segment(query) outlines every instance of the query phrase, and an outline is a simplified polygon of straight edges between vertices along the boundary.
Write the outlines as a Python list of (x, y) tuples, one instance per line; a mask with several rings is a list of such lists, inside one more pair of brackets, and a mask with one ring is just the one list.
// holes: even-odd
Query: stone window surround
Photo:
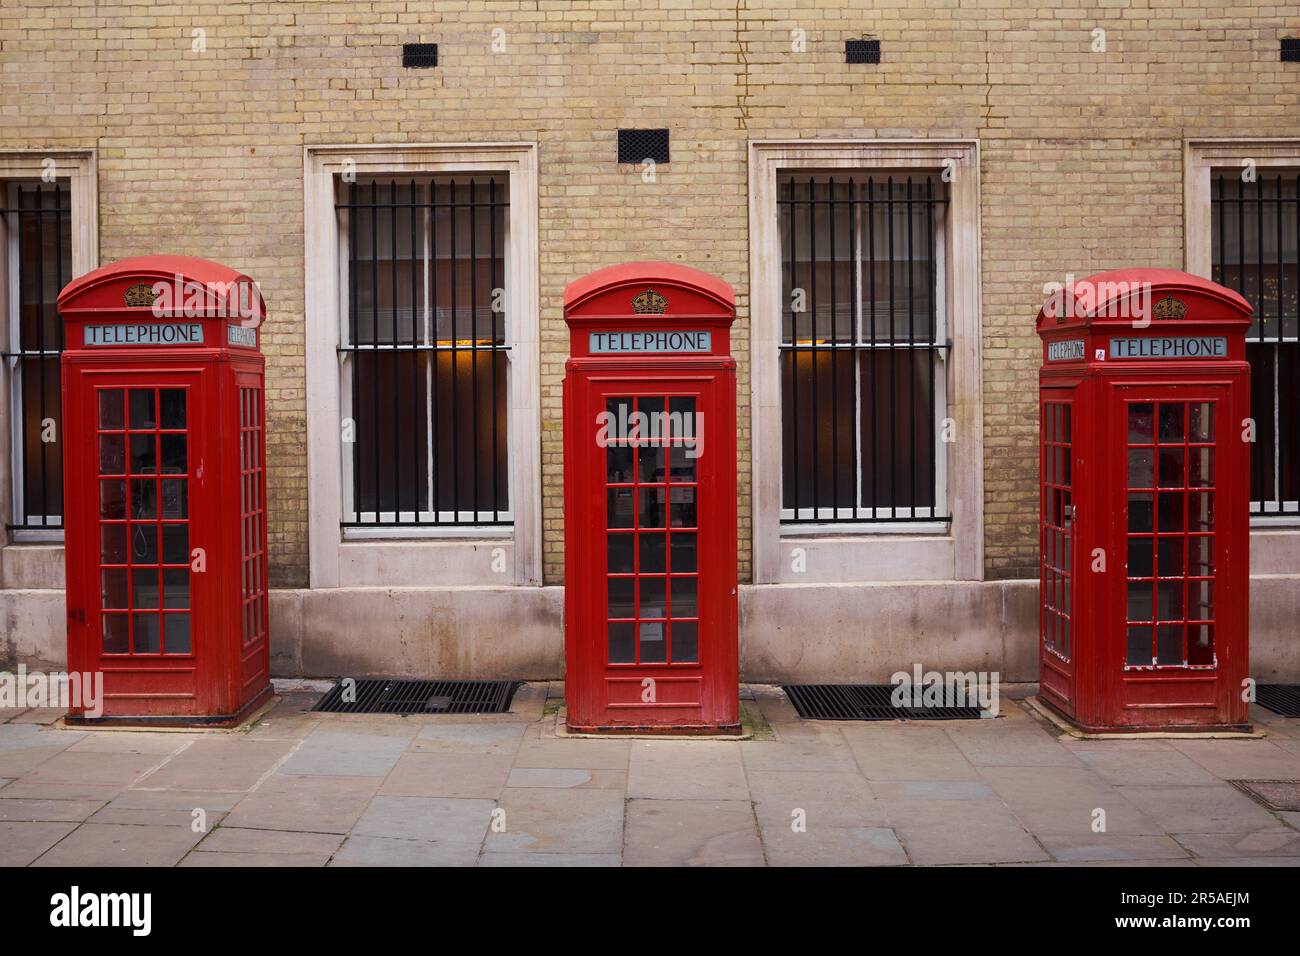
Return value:
[[(749, 183), (752, 448), (754, 582), (799, 584), (915, 580), (981, 580), (983, 576), (983, 456), (982, 452), (979, 146), (976, 140), (918, 139), (812, 140), (751, 141), (749, 145)], [(779, 358), (781, 269), (776, 194), (778, 174), (786, 170), (877, 169), (950, 170), (950, 207), (945, 258), (948, 327), (953, 345), (948, 362), (948, 415), (955, 423), (957, 440), (948, 445), (948, 491), (951, 519), (946, 528), (900, 524), (886, 528), (827, 529), (824, 533), (780, 526), (781, 438)], [(804, 572), (792, 570), (795, 548), (804, 549)]]
[[(1245, 159), (1252, 159), (1261, 171), (1276, 168), (1300, 168), (1300, 138), (1235, 138), (1198, 138), (1185, 140), (1183, 162), (1185, 228), (1184, 268), (1190, 273), (1207, 278), (1212, 276), (1212, 248), (1211, 173), (1214, 168), (1239, 167)], [(1300, 565), (1300, 515), (1252, 516), (1251, 523), (1251, 574), (1293, 574)]]
[[(305, 232), (305, 292), (309, 529), (309, 579), (311, 588), (542, 585), (540, 426), (537, 145), (532, 143), (458, 143), (454, 144), (350, 144), (309, 146), (304, 149)], [(509, 174), (510, 220), (508, 227), (506, 297), (509, 362), (509, 478), (513, 528), (398, 529), (365, 537), (342, 534), (342, 451), (339, 424), (340, 388), (336, 350), (340, 333), (339, 248), (335, 210), (335, 177), (346, 172), (360, 176), (492, 172)]]
[[(53, 160), (57, 177), (70, 179), (72, 244), (71, 257), (72, 278), (96, 269), (99, 263), (98, 232), (97, 154), (94, 148), (76, 148), (0, 150), (0, 180), (39, 179), (46, 168), (46, 160)], [(4, 567), (3, 580), (12, 586), (58, 588), (62, 586), (62, 531), (9, 531), (4, 527), (12, 518), (12, 455), (9, 413), (10, 382), (7, 363), (0, 363), (0, 510), (4, 520), (0, 522), (0, 560)], [(0, 304), (7, 325), (9, 285), (7, 279), (8, 261), (7, 255), (2, 270), (6, 278), (0, 282)]]

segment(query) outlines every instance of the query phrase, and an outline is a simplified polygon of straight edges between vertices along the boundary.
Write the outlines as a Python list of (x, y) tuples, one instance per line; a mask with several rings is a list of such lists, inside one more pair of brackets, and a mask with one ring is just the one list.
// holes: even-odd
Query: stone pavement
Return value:
[[(585, 739), (556, 736), (557, 685), (525, 685), (507, 715), (410, 717), (325, 715), (306, 712), (319, 695), (297, 682), (280, 682), (276, 708), (245, 733), (58, 730), (52, 711), (0, 712), (0, 866), (632, 865), (1300, 864), (1300, 813), (1271, 813), (1225, 782), (1231, 779), (1300, 779), (1300, 724), (1254, 707), (1251, 717), (1270, 734), (1265, 739), (1078, 741), (1061, 735), (1004, 694), (1000, 719), (959, 722), (842, 723), (801, 721), (777, 688), (757, 687), (745, 705), (761, 731), (752, 741)], [(1093, 832), (1097, 811), (1104, 811), (1105, 832)]]

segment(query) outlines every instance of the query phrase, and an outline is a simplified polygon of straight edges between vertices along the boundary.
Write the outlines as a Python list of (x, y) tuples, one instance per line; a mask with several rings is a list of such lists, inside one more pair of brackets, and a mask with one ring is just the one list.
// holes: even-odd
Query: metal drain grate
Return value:
[(440, 713), (453, 714), (494, 714), (507, 712), (520, 681), (450, 680), (446, 681), (393, 678), (374, 679), (342, 679), (313, 707), (313, 711), (334, 713), (415, 715)]
[(1256, 703), (1272, 712), (1285, 717), (1295, 718), (1300, 716), (1300, 685), (1292, 684), (1262, 684), (1256, 686)]
[(982, 713), (979, 707), (895, 707), (891, 701), (895, 685), (783, 685), (782, 689), (790, 700), (801, 718), (827, 720), (942, 720), (979, 719)]
[(1275, 811), (1300, 811), (1300, 780), (1228, 780), (1233, 786), (1266, 808)]

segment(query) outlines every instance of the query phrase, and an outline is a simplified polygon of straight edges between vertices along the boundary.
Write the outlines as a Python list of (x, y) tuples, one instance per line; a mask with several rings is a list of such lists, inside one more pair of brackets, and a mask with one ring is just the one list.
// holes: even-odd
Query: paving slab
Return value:
[(762, 866), (765, 862), (756, 820), (750, 803), (744, 800), (630, 799), (627, 805), (627, 818), (623, 855), (624, 865), (632, 866)]
[(19, 782), (36, 786), (66, 784), (126, 788), (142, 779), (159, 765), (162, 759), (156, 754), (89, 752), (75, 752), (69, 749), (45, 761), (19, 778)]
[(1232, 739), (1228, 740), (1194, 739), (1173, 741), (1174, 747), (1216, 776), (1225, 779), (1300, 779), (1300, 754), (1289, 751), (1277, 745), (1273, 739)]
[(1187, 859), (1191, 855), (1173, 839), (1165, 835), (1142, 835), (1105, 832), (1084, 836), (1077, 833), (1059, 834), (1036, 833), (1038, 840), (1056, 860), (1068, 863), (1089, 861), (1110, 862), (1143, 860), (1163, 863), (1168, 860)]
[(881, 800), (901, 803), (910, 801), (933, 800), (962, 801), (975, 800), (1000, 800), (999, 796), (989, 783), (982, 781), (954, 780), (949, 781), (928, 780), (924, 781), (878, 781), (871, 786), (873, 790)]
[(900, 803), (882, 799), (890, 822), (913, 863), (925, 865), (942, 865), (1047, 860), (1049, 856), (1012, 812), (998, 800), (919, 800)]
[(832, 746), (806, 739), (801, 742), (786, 743), (767, 740), (742, 741), (738, 745), (746, 772), (760, 771), (857, 772), (857, 766), (852, 751), (840, 736)]
[(497, 817), (487, 835), (485, 853), (525, 851), (543, 853), (618, 854), (621, 848), (624, 824), (624, 797), (621, 791), (594, 789), (506, 789), (500, 801), (501, 816)]
[(72, 800), (64, 800), (21, 798), (4, 798), (0, 790), (0, 822), (83, 822), (104, 805), (102, 801), (86, 799)]
[(177, 864), (204, 836), (185, 827), (171, 826), (133, 826), (129, 825), (84, 823), (32, 863), (37, 867), (55, 866), (82, 867), (119, 866), (169, 867)]
[(19, 867), (28, 865), (77, 828), (78, 824), (74, 822), (0, 822), (0, 867)]
[(621, 855), (613, 853), (603, 854), (554, 853), (500, 851), (484, 853), (479, 859), (478, 866), (485, 867), (616, 867), (621, 866)]
[(426, 725), (420, 728), (409, 749), (414, 752), (458, 753), (481, 755), (504, 755), (513, 756), (519, 749), (527, 725), (503, 723), (440, 723)]
[(1215, 859), (1237, 859), (1255, 857), (1300, 857), (1300, 833), (1282, 827), (1267, 827), (1262, 830), (1227, 832), (1175, 833), (1174, 839), (1198, 858)]
[(397, 726), (383, 725), (362, 726), (340, 731), (329, 724), (313, 730), (297, 744), (290, 757), (278, 769), (278, 773), (314, 776), (330, 775), (386, 777), (419, 729), (413, 724)]
[(22, 776), (63, 752), (63, 748), (32, 748), (5, 752), (0, 752), (0, 777), (11, 780)]
[[(222, 823), (226, 815), (224, 811), (212, 811), (205, 808), (186, 809), (144, 808), (129, 808), (113, 807), (111, 803), (91, 816), (87, 821), (93, 823), (105, 823), (126, 824), (140, 826), (171, 826), (192, 827), (197, 824), (203, 827), (205, 832)], [(202, 810), (201, 817), (195, 810)]]
[(372, 836), (431, 842), (451, 842), (481, 845), (490, 823), (496, 804), (493, 800), (380, 795), (373, 798), (352, 830), (352, 836)]
[(0, 799), (19, 799), (91, 800), (107, 803), (123, 791), (123, 787), (94, 784), (34, 782), (25, 777), (13, 781), (0, 790)]
[(810, 819), (807, 831), (796, 832), (788, 825), (781, 827), (762, 827), (761, 832), (766, 859), (772, 866), (900, 866), (910, 862), (894, 831), (887, 827), (838, 827), (818, 826)]
[(1035, 723), (1008, 717), (1004, 718), (945, 722), (944, 729), (950, 739), (972, 765), (982, 766), (1078, 767), (1078, 759), (1051, 734)]
[(1239, 833), (1276, 827), (1285, 830), (1284, 825), (1265, 809), (1244, 794), (1225, 783), (1212, 786), (1124, 787), (1120, 789), (1126, 799), (1136, 806), (1166, 833)]
[(336, 834), (224, 827), (213, 829), (195, 849), (195, 853), (216, 852), (240, 854), (308, 855), (320, 859), (322, 864), (343, 843), (343, 836)]
[(801, 811), (810, 824), (824, 827), (851, 828), (882, 826), (886, 823), (884, 810), (865, 780), (859, 774), (770, 771), (752, 771), (747, 774), (756, 815), (763, 826), (789, 826), (796, 810)]
[(200, 737), (184, 750), (166, 759), (162, 766), (140, 781), (140, 786), (162, 789), (237, 791), (250, 789), (291, 751), (294, 742), (274, 740), (251, 740), (241, 735), (224, 734)]
[(1198, 859), (1194, 862), (1201, 867), (1285, 867), (1292, 868), (1300, 866), (1300, 856), (1294, 857), (1258, 857), (1211, 859)]
[(1083, 837), (1093, 832), (1094, 821), (1102, 818), (1095, 811), (1104, 810), (1106, 832), (1157, 835), (1165, 832), (1159, 823), (1143, 814), (1121, 791), (1082, 765), (1076, 768), (990, 767), (981, 768), (981, 773), (1005, 803), (1030, 830), (1036, 833), (1072, 834)]
[(225, 827), (290, 831), (304, 831), (346, 834), (359, 818), (378, 788), (379, 780), (373, 777), (310, 776), (293, 776), (273, 774), (256, 789), (237, 803), (223, 821)]
[(158, 733), (104, 730), (87, 733), (68, 748), (69, 753), (94, 753), (152, 755), (163, 755), (175, 753), (193, 743), (194, 735), (176, 732)]
[(10, 723), (0, 725), (0, 754), (4, 754), (29, 750), (49, 750), (60, 751), (83, 740), (86, 734), (82, 732), (56, 730), (34, 724)]
[(108, 809), (142, 809), (181, 810), (188, 813), (196, 809), (202, 809), (209, 814), (228, 811), (243, 797), (243, 792), (177, 789), (152, 789), (143, 787), (129, 789), (115, 795), (108, 804)]
[(329, 861), (329, 854), (319, 852), (311, 853), (274, 853), (207, 851), (201, 852), (196, 850), (185, 857), (178, 865), (185, 868), (195, 867), (208, 868), (246, 868), (323, 867)]
[(526, 732), (513, 762), (514, 767), (531, 768), (567, 768), (628, 770), (632, 741), (624, 739), (613, 739), (609, 740), (545, 737), (539, 735), (539, 728), (533, 727)]
[(380, 792), (385, 795), (496, 799), (504, 787), (511, 768), (511, 757), (504, 755), (486, 755), (459, 753), (407, 753), (400, 757), (383, 783)]
[(941, 727), (889, 722), (878, 724), (865, 724), (842, 728), (842, 732), (853, 752), (859, 768), (868, 780), (979, 780), (978, 771)]
[(462, 842), (430, 842), (379, 837), (353, 835), (348, 838), (329, 863), (330, 867), (367, 866), (385, 866), (408, 867), (420, 866), (439, 867), (468, 867), (477, 865), (479, 854), (479, 844)]
[(718, 741), (651, 741), (637, 740), (632, 747), (628, 772), (628, 798), (703, 800), (727, 800), (748, 799), (749, 793), (740, 751), (734, 743)]
[(1162, 750), (1119, 750), (1111, 748), (1105, 741), (1102, 747), (1082, 748), (1075, 751), (1076, 756), (1103, 779), (1112, 784), (1133, 786), (1186, 785), (1206, 785), (1218, 783), (1219, 779), (1189, 757), (1173, 748)]
[(506, 786), (512, 788), (604, 789), (626, 791), (627, 775), (626, 771), (612, 770), (561, 768), (512, 768), (507, 779)]

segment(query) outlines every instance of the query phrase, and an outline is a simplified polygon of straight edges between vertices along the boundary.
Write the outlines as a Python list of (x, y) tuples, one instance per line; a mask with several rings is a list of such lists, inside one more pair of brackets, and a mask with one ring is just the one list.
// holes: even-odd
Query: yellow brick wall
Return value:
[[(742, 581), (749, 572), (747, 141), (755, 137), (961, 137), (981, 140), (987, 573), (992, 577), (1036, 575), (1034, 382), (1038, 351), (1031, 325), (1045, 282), (1126, 264), (1182, 265), (1181, 143), (1186, 136), (1300, 136), (1300, 66), (1278, 62), (1279, 37), (1300, 34), (1300, 9), (1283, 3), (1196, 4), (1173, 0), (1036, 5), (1008, 0), (732, 0), (497, 0), (493, 2), (415, 2), (29, 3), (7, 0), (0, 14), (0, 148), (98, 147), (102, 262), (153, 251), (203, 255), (245, 270), (260, 280), (273, 313), (267, 327), (272, 583), (281, 587), (305, 584), (307, 520), (303, 346), (303, 145), (328, 143), (534, 141), (540, 144), (540, 233), (545, 574), (549, 582), (562, 575), (560, 386), (567, 343), (560, 305), (565, 283), (595, 268), (636, 258), (671, 258), (714, 272), (735, 285), (740, 307), (733, 349), (740, 364), (740, 552)], [(649, 185), (637, 169), (613, 164), (618, 126), (670, 126), (673, 159)], [(881, 37), (884, 61), (879, 67), (843, 64), (843, 39), (866, 33)], [(441, 66), (434, 70), (402, 70), (401, 43), (438, 42)], [(1105, 29), (1106, 52), (1093, 51), (1095, 28)]]

